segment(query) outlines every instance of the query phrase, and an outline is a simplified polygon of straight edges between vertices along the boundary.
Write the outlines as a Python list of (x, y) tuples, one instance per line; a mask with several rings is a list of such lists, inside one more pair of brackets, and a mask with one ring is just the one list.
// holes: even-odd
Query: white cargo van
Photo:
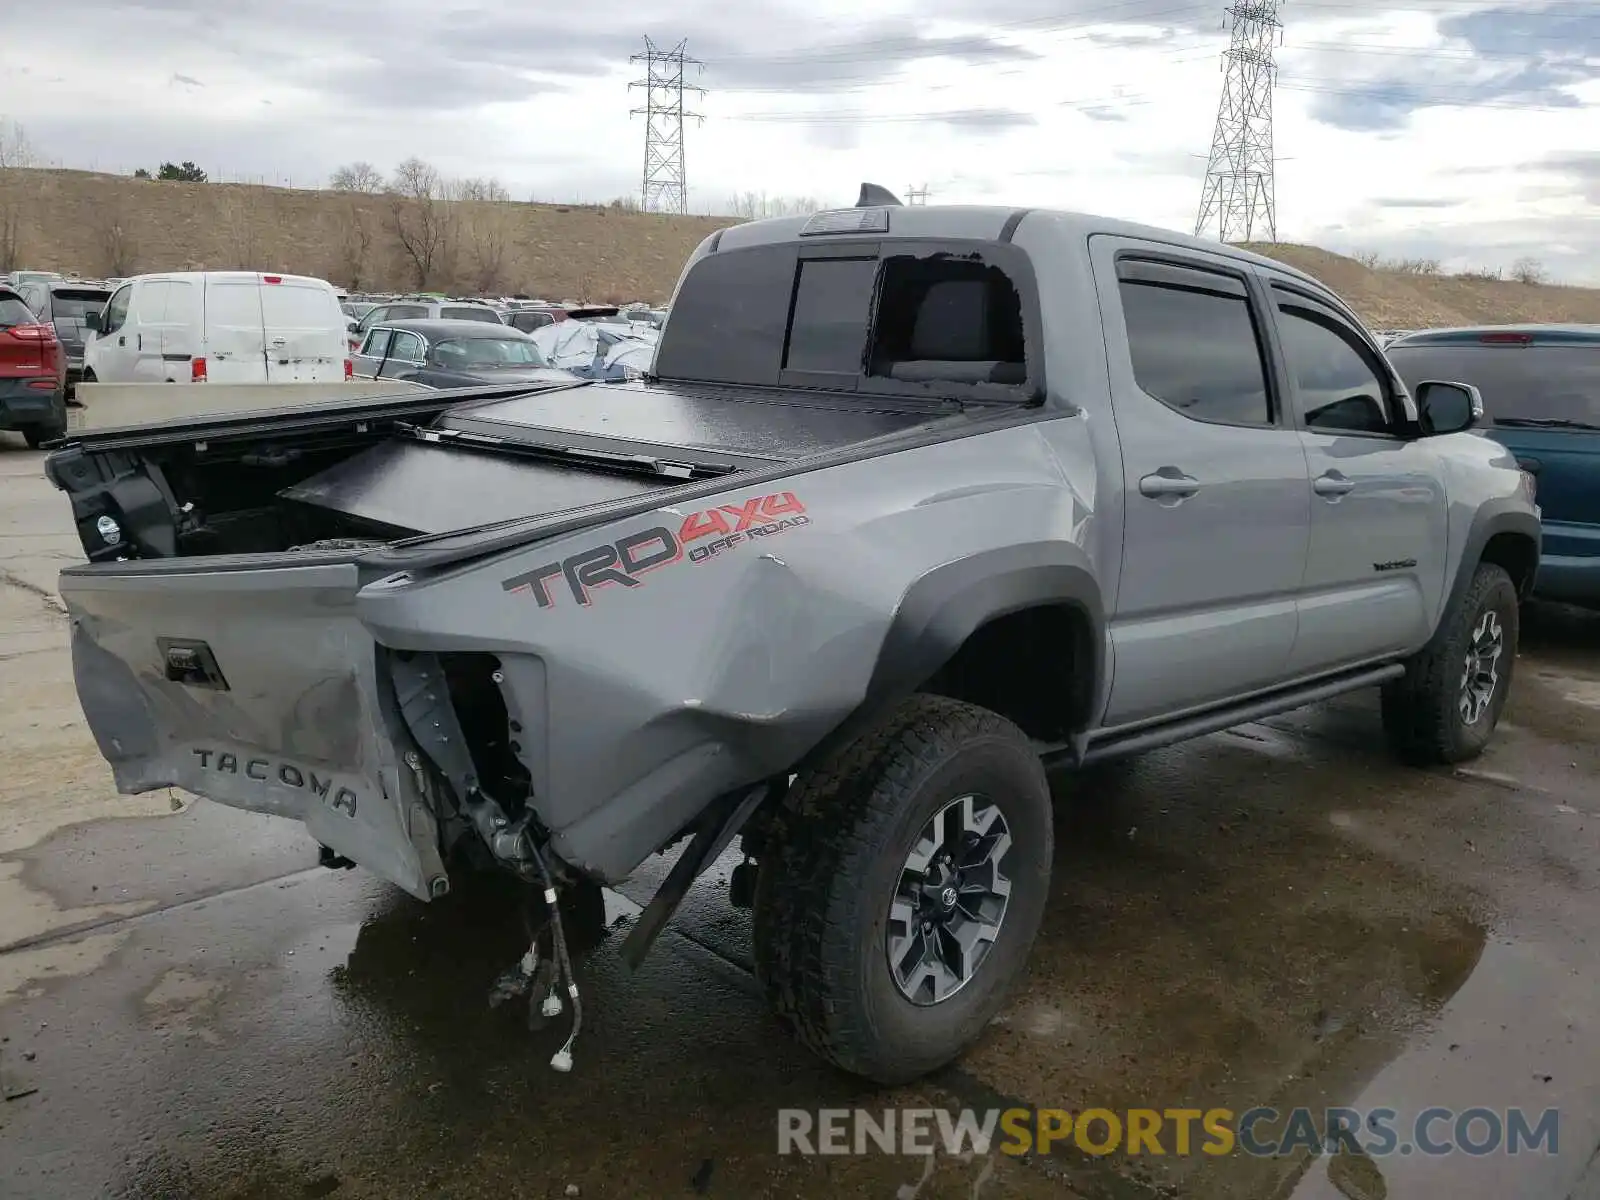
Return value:
[(237, 271), (148, 274), (126, 280), (115, 290), (100, 313), (87, 315), (83, 378), (90, 383), (185, 382), (252, 383), (337, 382), (350, 377), (345, 315), (341, 312), (333, 286), (324, 280), (300, 276)]

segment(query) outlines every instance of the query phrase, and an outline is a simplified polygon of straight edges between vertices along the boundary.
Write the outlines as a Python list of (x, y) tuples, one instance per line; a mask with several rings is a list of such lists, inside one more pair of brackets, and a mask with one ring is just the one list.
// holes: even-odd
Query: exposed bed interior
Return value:
[[(1003, 266), (1026, 261), (974, 251), (871, 252), (788, 244), (714, 255), (692, 269), (679, 294), (650, 382), (348, 405), (337, 412), (188, 425), (85, 437), (81, 452), (62, 454), (57, 476), (73, 497), (81, 535), (91, 559), (273, 552), (343, 540), (387, 541), (572, 510), (695, 481), (768, 468), (961, 417), (965, 401), (1025, 401), (1038, 385), (1027, 354), (1024, 289)], [(106, 514), (127, 532), (120, 545), (107, 543), (95, 531)]]

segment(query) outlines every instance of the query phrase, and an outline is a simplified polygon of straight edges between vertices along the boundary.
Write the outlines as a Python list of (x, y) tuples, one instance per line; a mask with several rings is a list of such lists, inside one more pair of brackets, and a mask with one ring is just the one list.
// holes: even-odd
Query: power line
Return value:
[(1275, 182), (1272, 96), (1275, 73), (1274, 50), (1283, 29), (1277, 15), (1278, 0), (1237, 0), (1228, 11), (1233, 21), (1230, 45), (1225, 54), (1225, 77), (1195, 230), (1201, 237), (1215, 219), (1218, 239), (1224, 242), (1251, 241), (1258, 224), (1264, 225), (1268, 241), (1276, 241)]
[(645, 106), (631, 110), (632, 115), (644, 115), (646, 131), (640, 205), (646, 211), (686, 214), (688, 190), (683, 125), (685, 118), (703, 120), (700, 114), (685, 110), (685, 94), (692, 93), (703, 96), (706, 89), (686, 82), (687, 69), (704, 65), (686, 55), (686, 41), (681, 41), (670, 50), (660, 50), (647, 35), (644, 53), (630, 56), (630, 63), (643, 63), (646, 78), (629, 83), (629, 89), (644, 88)]

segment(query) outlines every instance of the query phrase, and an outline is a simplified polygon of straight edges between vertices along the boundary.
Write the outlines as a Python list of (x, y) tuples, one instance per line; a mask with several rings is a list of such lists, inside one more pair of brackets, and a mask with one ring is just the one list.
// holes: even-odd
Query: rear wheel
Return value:
[(847, 1071), (890, 1085), (910, 1080), (946, 1064), (976, 1039), (997, 1011), (1026, 960), (1047, 898), (1052, 852), (1051, 804), (1043, 768), (1023, 733), (987, 709), (938, 697), (914, 696), (887, 721), (796, 782), (777, 818), (760, 862), (753, 915), (757, 972), (775, 1011), (804, 1044)]
[(1518, 594), (1505, 568), (1483, 562), (1434, 641), (1408, 664), (1406, 677), (1383, 687), (1381, 705), (1384, 728), (1391, 746), (1402, 759), (1421, 765), (1458, 763), (1477, 757), (1489, 743), (1506, 701), (1512, 679), (1519, 632)]

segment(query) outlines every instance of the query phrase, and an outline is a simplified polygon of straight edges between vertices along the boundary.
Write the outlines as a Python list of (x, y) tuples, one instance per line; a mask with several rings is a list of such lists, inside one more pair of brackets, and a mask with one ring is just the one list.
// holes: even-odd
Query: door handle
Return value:
[(126, 343), (125, 335), (120, 335), (118, 339), (118, 345), (124, 347)]
[(1355, 482), (1336, 471), (1330, 471), (1316, 478), (1313, 483), (1313, 490), (1319, 495), (1327, 497), (1337, 497), (1347, 494), (1355, 488)]
[(1138, 485), (1140, 494), (1147, 498), (1181, 500), (1195, 494), (1200, 486), (1198, 480), (1185, 474), (1177, 468), (1168, 466), (1141, 478)]

